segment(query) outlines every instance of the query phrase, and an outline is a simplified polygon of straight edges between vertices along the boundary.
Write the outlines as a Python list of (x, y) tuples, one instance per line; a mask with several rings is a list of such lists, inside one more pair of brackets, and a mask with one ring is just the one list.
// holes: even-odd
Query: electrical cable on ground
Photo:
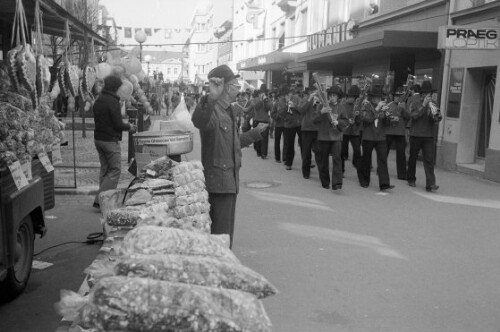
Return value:
[(63, 245), (72, 244), (91, 244), (100, 243), (104, 241), (105, 240), (100, 238), (104, 236), (105, 235), (101, 232), (96, 232), (88, 234), (87, 236), (87, 240), (85, 241), (68, 241), (57, 244), (46, 248), (42, 250), (37, 253), (33, 254), (33, 257), (39, 256), (41, 254), (49, 250)]

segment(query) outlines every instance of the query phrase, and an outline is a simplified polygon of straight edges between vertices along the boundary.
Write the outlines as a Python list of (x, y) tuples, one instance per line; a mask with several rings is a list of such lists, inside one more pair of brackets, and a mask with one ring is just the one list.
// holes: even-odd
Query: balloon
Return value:
[(96, 67), (96, 74), (97, 78), (102, 79), (103, 79), (111, 74), (112, 67), (107, 63), (99, 63)]
[(133, 86), (131, 82), (129, 81), (124, 79), (122, 84), (119, 89), (118, 88), (117, 95), (123, 100), (128, 100), (131, 98), (133, 90)]
[(143, 103), (144, 107), (146, 108), (150, 107), (150, 103), (147, 101)]
[(125, 75), (126, 69), (124, 65), (123, 64), (119, 64), (112, 67), (112, 72), (110, 72), (114, 75), (121, 77)]
[(142, 66), (140, 62), (137, 58), (133, 57), (131, 57), (126, 63), (126, 70), (132, 74), (137, 74), (142, 71)]
[(139, 97), (139, 100), (143, 103), (147, 102), (147, 97), (143, 94), (142, 93)]
[(136, 74), (136, 75), (139, 80), (139, 81), (143, 81), (146, 76), (146, 73), (145, 75), (144, 71), (141, 70), (140, 72)]
[(143, 90), (139, 88), (137, 91), (137, 95), (140, 96), (144, 95), (144, 91)]
[(154, 114), (153, 110), (154, 109), (150, 106), (146, 108), (146, 110), (149, 115), (153, 115)]
[(136, 75), (132, 74), (128, 77), (130, 81), (131, 81), (134, 86), (135, 87), (138, 83), (139, 81)]
[(137, 57), (140, 56), (140, 47), (136, 46), (134, 47), (133, 47), (129, 53), (129, 56), (133, 57)]

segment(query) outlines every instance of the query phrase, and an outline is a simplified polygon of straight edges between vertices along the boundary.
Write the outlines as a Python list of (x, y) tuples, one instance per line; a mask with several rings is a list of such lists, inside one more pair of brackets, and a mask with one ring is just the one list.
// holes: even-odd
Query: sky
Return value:
[[(151, 27), (166, 28), (184, 28), (189, 27), (192, 16), (198, 2), (208, 0), (100, 0), (100, 3), (106, 7), (111, 15), (115, 20), (117, 26)], [(232, 0), (211, 0), (214, 5), (214, 25), (219, 26), (226, 20), (231, 18), (231, 12)]]

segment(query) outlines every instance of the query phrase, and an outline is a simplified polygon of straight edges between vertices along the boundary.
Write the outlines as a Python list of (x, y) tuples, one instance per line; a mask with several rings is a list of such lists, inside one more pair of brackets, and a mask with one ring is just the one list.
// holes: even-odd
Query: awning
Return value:
[[(95, 42), (102, 45), (106, 45), (107, 41), (87, 26), (78, 20), (53, 0), (40, 0), (40, 8), (43, 13), (43, 19), (42, 17), (44, 35), (45, 34), (60, 36), (64, 36), (65, 22), (68, 19), (70, 28), (71, 35), (73, 39), (81, 40), (84, 39), (84, 33), (87, 32), (87, 38), (94, 38)], [(13, 21), (16, 4), (16, 0), (0, 0), (0, 20), (10, 23), (9, 28), (10, 28)], [(36, 0), (23, 0), (24, 7), (27, 21), (30, 26), (34, 23), (34, 16)]]
[(295, 61), (297, 57), (297, 53), (293, 53), (277, 51), (259, 56), (247, 59), (238, 63), (237, 66), (237, 70), (243, 71), (248, 70), (254, 71), (277, 70), (284, 70), (289, 62)]
[(438, 32), (406, 31), (379, 31), (369, 35), (357, 37), (337, 44), (331, 45), (299, 54), (297, 60), (300, 62), (331, 62), (341, 60), (349, 62), (353, 55), (361, 55), (365, 57), (372, 56), (378, 52), (393, 48), (402, 49), (437, 49)]

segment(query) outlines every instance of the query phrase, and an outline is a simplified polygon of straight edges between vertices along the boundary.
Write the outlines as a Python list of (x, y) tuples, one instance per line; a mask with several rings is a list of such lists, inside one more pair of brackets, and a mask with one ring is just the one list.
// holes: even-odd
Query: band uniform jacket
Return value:
[(284, 119), (285, 117), (287, 107), (286, 102), (284, 97), (279, 97), (277, 101), (274, 104), (271, 113), (271, 117), (275, 122), (275, 127), (284, 127), (285, 123)]
[(374, 106), (370, 103), (365, 103), (361, 108), (361, 113), (363, 126), (363, 130), (362, 139), (368, 141), (385, 141), (386, 137), (386, 128), (388, 124), (388, 120), (385, 116), (385, 113), (382, 111), (377, 111)]
[(253, 111), (250, 112), (253, 114), (253, 120), (255, 121), (268, 123), (270, 118), (271, 102), (269, 101), (264, 101), (259, 98), (252, 104)]
[(343, 111), (348, 119), (353, 119), (354, 123), (349, 125), (343, 132), (344, 135), (357, 136), (359, 136), (362, 129), (361, 113), (357, 114), (359, 115), (354, 115), (355, 109), (355, 104), (343, 103), (345, 104), (341, 104)]
[(201, 160), (204, 167), (204, 171), (207, 191), (211, 193), (217, 193), (234, 194), (239, 192), (239, 170), (241, 166), (241, 147), (245, 147), (262, 138), (260, 132), (255, 129), (239, 134), (237, 128), (236, 113), (230, 105), (225, 108), (215, 101), (210, 101), (204, 96), (193, 112), (192, 119), (194, 126), (200, 130), (201, 146)]
[(342, 106), (338, 103), (334, 105), (330, 103), (330, 108), (332, 109), (332, 113), (337, 115), (337, 119), (338, 123), (336, 126), (333, 126), (330, 121), (330, 115), (327, 113), (321, 113), (322, 106), (316, 107), (313, 114), (313, 119), (316, 124), (318, 124), (318, 134), (317, 139), (320, 141), (342, 141), (342, 131), (348, 127), (348, 119), (346, 115), (342, 110)]
[(318, 125), (313, 121), (314, 105), (314, 101), (313, 99), (309, 101), (307, 98), (304, 98), (299, 105), (298, 109), (300, 114), (302, 114), (301, 130), (304, 131), (318, 131)]
[(430, 106), (428, 105), (424, 107), (420, 98), (414, 98), (409, 106), (410, 115), (411, 119), (410, 130), (410, 136), (419, 137), (433, 137), (436, 123), (440, 122), (442, 118), (441, 115), (435, 116), (431, 113)]
[(386, 135), (405, 136), (406, 126), (407, 128), (407, 123), (410, 118), (409, 113), (407, 112), (405, 107), (400, 107), (396, 102), (390, 102), (388, 112), (392, 115), (398, 117), (398, 121), (390, 121), (390, 125), (386, 129)]
[(289, 108), (287, 104), (287, 106), (285, 110), (285, 118), (284, 116), (285, 122), (285, 128), (294, 128), (299, 127), (301, 126), (301, 122), (302, 116), (298, 110), (298, 105), (300, 101), (298, 97), (299, 96), (294, 96), (293, 95), (291, 99), (295, 106)]

